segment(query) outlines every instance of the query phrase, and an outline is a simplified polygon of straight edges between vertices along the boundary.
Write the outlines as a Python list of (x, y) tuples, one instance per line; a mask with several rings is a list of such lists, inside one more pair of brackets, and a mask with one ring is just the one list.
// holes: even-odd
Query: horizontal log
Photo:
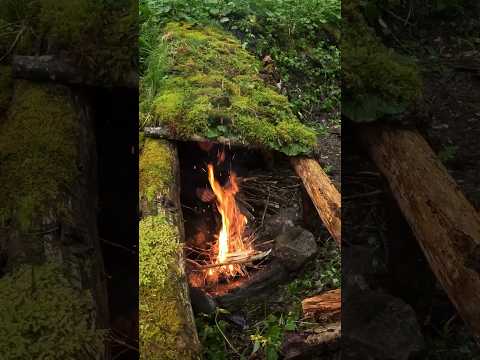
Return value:
[(138, 75), (133, 71), (110, 84), (105, 84), (96, 77), (89, 74), (92, 72), (69, 63), (66, 61), (51, 55), (35, 56), (23, 56), (15, 55), (12, 60), (12, 72), (14, 77), (27, 80), (36, 81), (50, 81), (70, 85), (85, 85), (102, 87), (110, 85), (135, 89), (138, 89)]
[(476, 339), (480, 341), (480, 216), (475, 209), (468, 201), (427, 142), (417, 131), (393, 128), (375, 124), (358, 128), (358, 133), (375, 163), (386, 178), (394, 196), (422, 249), (433, 271), (462, 318), (470, 327)]
[(316, 328), (300, 333), (286, 333), (282, 348), (283, 360), (321, 359), (323, 354), (333, 353), (338, 351), (340, 346), (341, 332), (341, 326), (339, 321), (331, 324), (316, 327)]
[(323, 170), (317, 161), (303, 157), (295, 157), (291, 159), (291, 163), (294, 168), (297, 175), (301, 178), (306, 190), (318, 212), (319, 215), (325, 226), (340, 247), (341, 245), (341, 199), (340, 194), (331, 181), (328, 176)]
[(318, 321), (325, 321), (334, 319), (338, 321), (341, 313), (341, 289), (336, 289), (334, 290), (328, 291), (313, 297), (307, 298), (302, 301), (302, 307), (303, 313), (306, 318), (314, 318)]
[(207, 142), (216, 143), (223, 145), (232, 146), (239, 146), (251, 148), (261, 148), (257, 145), (253, 145), (241, 140), (233, 138), (228, 138), (221, 136), (211, 139), (197, 135), (192, 135), (186, 138), (177, 136), (164, 127), (158, 126), (156, 127), (145, 127), (143, 131), (145, 136), (153, 138), (165, 139), (177, 141)]

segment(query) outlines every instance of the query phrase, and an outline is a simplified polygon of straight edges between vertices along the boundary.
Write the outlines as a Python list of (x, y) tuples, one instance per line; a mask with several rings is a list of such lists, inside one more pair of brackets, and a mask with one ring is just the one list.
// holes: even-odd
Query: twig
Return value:
[(12, 44), (5, 54), (0, 58), (0, 63), (10, 55), (10, 54), (14, 49), (24, 31), (25, 31), (26, 27), (27, 26), (23, 26), (18, 32), (17, 35)]
[[(255, 261), (261, 260), (265, 258), (270, 254), (272, 250), (271, 249), (265, 252), (257, 252), (256, 254), (252, 255), (243, 255), (243, 257), (240, 257), (240, 256), (233, 260), (220, 263), (211, 264), (205, 265), (201, 265), (197, 263), (197, 266), (202, 270), (218, 267), (239, 264), (243, 264)], [(192, 259), (190, 262), (195, 263)], [(234, 258), (236, 257), (234, 256), (230, 256)]]
[(107, 244), (121, 249), (125, 251), (129, 252), (134, 255), (136, 255), (136, 251), (133, 250), (117, 243), (101, 238), (100, 239), (102, 242)]

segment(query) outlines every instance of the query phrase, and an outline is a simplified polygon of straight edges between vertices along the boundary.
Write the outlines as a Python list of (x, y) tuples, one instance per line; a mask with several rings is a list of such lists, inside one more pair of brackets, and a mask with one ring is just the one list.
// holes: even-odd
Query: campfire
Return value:
[(229, 168), (222, 185), (221, 178), (216, 176), (216, 172), (220, 173), (219, 165), (223, 164), (225, 160), (225, 151), (219, 151), (215, 162), (210, 162), (202, 169), (201, 173), (205, 173), (207, 182), (205, 188), (196, 188), (195, 194), (202, 202), (211, 204), (214, 210), (214, 216), (220, 225), (212, 234), (204, 229), (197, 230), (196, 237), (200, 237), (209, 244), (203, 248), (196, 248), (192, 244), (188, 250), (196, 254), (195, 259), (189, 258), (189, 262), (194, 265), (194, 270), (190, 277), (190, 281), (199, 286), (206, 284), (211, 288), (219, 283), (227, 283), (234, 279), (240, 279), (248, 276), (249, 270), (254, 268), (253, 264), (263, 259), (269, 255), (271, 251), (260, 251), (255, 249), (255, 242), (256, 238), (253, 230), (248, 228), (247, 216), (243, 213), (236, 197), (240, 191), (240, 180), (235, 172)]

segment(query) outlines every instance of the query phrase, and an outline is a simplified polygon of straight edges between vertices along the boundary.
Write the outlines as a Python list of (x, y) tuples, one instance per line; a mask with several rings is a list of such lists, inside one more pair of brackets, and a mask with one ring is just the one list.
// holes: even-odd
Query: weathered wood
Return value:
[(434, 273), (463, 319), (470, 327), (477, 340), (480, 341), (480, 216), (468, 201), (423, 137), (417, 131), (392, 128), (380, 125), (371, 125), (358, 128), (361, 139), (366, 146), (372, 158), (388, 181), (393, 194), (400, 208), (419, 242)]
[(221, 136), (217, 137), (213, 139), (209, 139), (198, 135), (192, 135), (187, 138), (180, 137), (170, 131), (164, 127), (159, 126), (155, 127), (144, 127), (144, 135), (147, 137), (170, 140), (179, 141), (207, 142), (209, 142), (229, 146), (241, 146), (250, 148), (254, 149), (256, 148), (260, 148), (259, 146), (254, 144), (250, 144), (234, 138), (228, 138)]
[[(35, 81), (50, 81), (64, 84), (75, 85), (106, 86), (95, 76), (91, 76), (90, 72), (85, 69), (80, 68), (52, 55), (32, 56), (21, 56), (17, 55), (12, 57), (12, 66), (13, 76), (16, 78)], [(116, 83), (110, 85), (134, 89), (138, 89), (138, 77), (135, 72), (131, 72), (116, 81)]]
[(313, 297), (307, 298), (302, 301), (302, 307), (303, 313), (306, 318), (313, 318), (317, 321), (322, 321), (322, 322), (334, 320), (336, 321), (340, 320), (341, 308), (341, 289), (336, 289), (334, 290), (328, 291)]
[(335, 353), (339, 350), (341, 335), (341, 326), (340, 322), (336, 322), (327, 325), (319, 326), (311, 330), (300, 333), (287, 333), (282, 346), (283, 359), (288, 360), (301, 360), (327, 358), (329, 353)]
[(301, 179), (325, 226), (340, 247), (341, 244), (341, 199), (340, 194), (321, 167), (318, 162), (312, 159), (301, 157), (293, 157), (291, 162), (297, 174)]
[(185, 270), (185, 259), (183, 251), (183, 244), (185, 240), (183, 219), (180, 201), (180, 174), (177, 150), (174, 144), (164, 140), (146, 139), (140, 155), (140, 206), (142, 218), (140, 224), (140, 352), (145, 359), (183, 359), (187, 360), (200, 359), (201, 349), (195, 325)]

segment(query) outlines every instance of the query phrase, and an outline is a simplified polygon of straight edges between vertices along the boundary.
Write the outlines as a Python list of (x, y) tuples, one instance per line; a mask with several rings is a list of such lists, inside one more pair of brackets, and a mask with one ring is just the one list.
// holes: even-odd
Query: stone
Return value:
[(358, 292), (355, 297), (351, 297), (345, 301), (342, 307), (342, 359), (347, 360), (363, 359), (368, 360), (407, 360), (419, 355), (423, 350), (425, 345), (415, 313), (411, 307), (402, 300), (380, 292), (370, 291)]
[(203, 313), (209, 315), (215, 313), (217, 308), (217, 303), (210, 295), (200, 288), (194, 287), (190, 287), (189, 290), (192, 307), (195, 314)]
[(286, 268), (293, 271), (297, 270), (302, 267), (305, 263), (315, 255), (318, 247), (313, 234), (306, 230), (300, 227), (293, 227), (278, 235), (275, 239), (274, 252), (274, 256), (281, 260)]
[(281, 208), (277, 214), (266, 217), (264, 224), (264, 228), (262, 234), (263, 237), (272, 239), (288, 229), (293, 227), (301, 222), (301, 211), (297, 205), (291, 207), (285, 208)]

